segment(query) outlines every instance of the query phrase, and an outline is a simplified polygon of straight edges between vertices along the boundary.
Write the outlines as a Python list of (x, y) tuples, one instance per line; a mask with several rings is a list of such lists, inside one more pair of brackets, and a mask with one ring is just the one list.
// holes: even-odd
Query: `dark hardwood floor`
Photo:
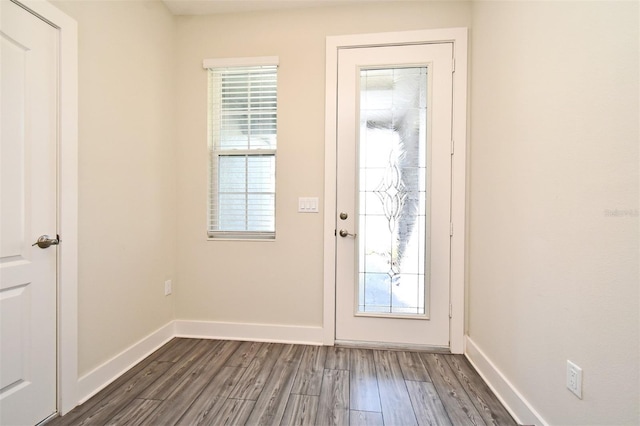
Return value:
[(152, 354), (88, 401), (64, 416), (53, 420), (46, 426), (73, 425), (385, 425), (516, 425), (514, 421), (463, 356), (418, 352), (375, 350), (265, 343), (175, 338)]

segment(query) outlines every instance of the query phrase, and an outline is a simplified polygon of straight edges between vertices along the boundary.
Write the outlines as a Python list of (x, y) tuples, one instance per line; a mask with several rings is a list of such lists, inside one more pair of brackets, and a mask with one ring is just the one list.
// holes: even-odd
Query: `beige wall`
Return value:
[[(472, 31), (469, 254), (469, 335), (550, 425), (606, 425), (639, 424), (640, 347), (638, 244), (639, 144), (639, 11), (637, 2), (474, 2)], [(582, 402), (565, 389), (565, 367), (568, 358), (584, 369)], [(610, 216), (617, 209), (622, 216)]]
[(163, 295), (164, 281), (174, 273), (175, 229), (175, 169), (173, 153), (174, 133), (174, 20), (163, 4), (156, 2), (70, 1), (55, 3), (59, 8), (78, 21), (79, 41), (79, 354), (79, 375), (85, 374), (173, 319), (172, 299)]
[[(200, 17), (182, 17), (178, 18), (177, 75), (178, 243), (178, 279), (176, 295), (176, 317), (181, 319), (308, 326), (322, 326), (323, 214), (297, 214), (297, 198), (303, 196), (323, 197), (324, 143), (325, 42), (328, 35), (464, 26), (470, 25), (469, 4), (460, 2), (408, 2), (400, 4), (317, 9)], [(279, 56), (279, 132), (277, 165), (276, 242), (227, 242), (206, 240), (207, 148), (206, 143), (206, 71), (201, 68), (203, 58), (255, 56)]]
[[(297, 214), (297, 197), (323, 195), (325, 36), (341, 34), (468, 26), (471, 36), (468, 304), (468, 334), (543, 417), (552, 424), (634, 424), (639, 420), (638, 191), (638, 3), (586, 2), (405, 2), (383, 5), (202, 17), (172, 17), (161, 3), (153, 1), (63, 1), (55, 4), (79, 21), (80, 65), (80, 196), (79, 371), (83, 375), (173, 319), (322, 326), (322, 214)], [(275, 242), (206, 242), (206, 74), (200, 65), (203, 58), (278, 55), (280, 60), (277, 238)], [(564, 387), (565, 362), (570, 358), (584, 369), (584, 401), (574, 398)], [(174, 278), (174, 296), (164, 298), (161, 285), (167, 278)]]

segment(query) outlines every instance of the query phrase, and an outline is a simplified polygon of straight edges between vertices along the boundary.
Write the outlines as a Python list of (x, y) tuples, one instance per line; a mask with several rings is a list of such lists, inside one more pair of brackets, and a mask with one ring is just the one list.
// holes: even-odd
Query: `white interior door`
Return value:
[(453, 47), (451, 43), (352, 48), (340, 49), (338, 55), (336, 247), (336, 341), (449, 347), (451, 159)]
[(0, 423), (8, 425), (36, 424), (56, 412), (56, 284), (57, 250), (55, 244), (45, 249), (31, 245), (42, 235), (50, 235), (51, 243), (55, 243), (57, 224), (56, 188), (57, 138), (58, 35), (56, 29), (19, 6), (9, 1), (0, 1), (1, 71), (0, 210)]

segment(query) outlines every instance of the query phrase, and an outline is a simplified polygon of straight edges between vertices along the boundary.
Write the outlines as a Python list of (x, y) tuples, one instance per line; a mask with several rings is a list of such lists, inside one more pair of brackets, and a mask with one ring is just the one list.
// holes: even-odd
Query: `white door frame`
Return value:
[(57, 283), (57, 329), (58, 333), (57, 366), (57, 408), (59, 413), (65, 414), (77, 405), (78, 363), (77, 303), (78, 263), (78, 162), (77, 154), (78, 135), (78, 75), (77, 22), (45, 0), (11, 0), (29, 10), (59, 30), (60, 64), (58, 85), (59, 101), (58, 128), (58, 157), (57, 162), (58, 186), (58, 232), (62, 241), (58, 248)]
[(326, 44), (325, 155), (324, 230), (324, 279), (323, 344), (332, 346), (335, 342), (336, 262), (335, 231), (336, 203), (337, 89), (338, 52), (340, 48), (427, 43), (453, 42), (454, 46), (455, 68), (453, 87), (453, 134), (452, 150), (456, 151), (452, 158), (452, 170), (451, 219), (453, 231), (451, 242), (450, 302), (451, 306), (450, 335), (450, 351), (459, 354), (464, 353), (465, 304), (465, 247), (466, 225), (466, 198), (467, 92), (467, 28), (452, 28), (430, 30), (338, 36), (327, 37)]

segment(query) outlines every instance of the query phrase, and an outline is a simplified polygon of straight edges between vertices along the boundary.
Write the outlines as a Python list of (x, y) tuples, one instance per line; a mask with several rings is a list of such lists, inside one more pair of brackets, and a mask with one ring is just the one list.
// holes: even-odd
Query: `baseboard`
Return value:
[(318, 345), (323, 345), (323, 327), (297, 326), (265, 324), (256, 324), (204, 321), (175, 320), (175, 329), (176, 337), (183, 337), (250, 341)]
[(180, 337), (233, 340), (245, 340), (284, 343), (319, 345), (323, 345), (323, 327), (288, 326), (284, 325), (234, 323), (199, 321), (176, 320), (169, 323), (147, 336), (85, 375), (78, 379), (78, 404), (82, 404), (107, 386), (146, 357), (173, 338)]
[(83, 403), (104, 388), (157, 349), (165, 344), (175, 336), (174, 322), (172, 321), (150, 334), (111, 359), (107, 361), (95, 369), (79, 378), (77, 387), (78, 391), (79, 404)]
[(518, 423), (522, 425), (531, 425), (548, 426), (548, 424), (522, 395), (495, 365), (469, 336), (466, 336), (465, 355), (470, 362), (479, 374)]

